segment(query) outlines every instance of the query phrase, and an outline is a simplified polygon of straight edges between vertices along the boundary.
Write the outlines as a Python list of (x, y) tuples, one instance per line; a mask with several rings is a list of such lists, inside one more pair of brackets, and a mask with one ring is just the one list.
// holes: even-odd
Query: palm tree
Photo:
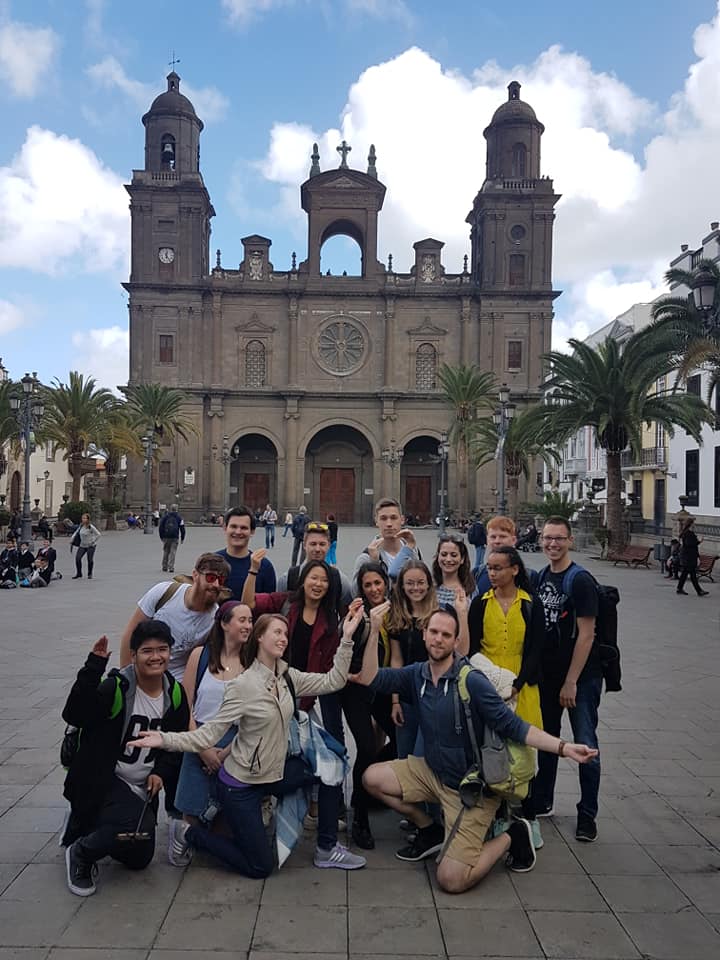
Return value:
[[(126, 403), (120, 402), (114, 410), (109, 414), (107, 422), (107, 433), (100, 450), (105, 458), (105, 501), (112, 501), (117, 499), (117, 480), (123, 456), (133, 456), (141, 458), (143, 454), (143, 448), (142, 443), (130, 417)], [(115, 515), (108, 517), (108, 529), (115, 529)]]
[(80, 500), (80, 488), (82, 476), (93, 471), (86, 459), (90, 446), (101, 447), (108, 430), (108, 418), (120, 401), (106, 388), (97, 388), (95, 380), (76, 371), (70, 371), (68, 385), (56, 379), (51, 386), (44, 389), (45, 413), (40, 433), (44, 439), (51, 440), (65, 451), (65, 456), (72, 479), (72, 502)]
[[(716, 328), (710, 333), (703, 324), (703, 318), (695, 306), (692, 294), (685, 296), (668, 296), (660, 298), (653, 304), (652, 311), (655, 326), (666, 329), (675, 338), (679, 358), (677, 368), (679, 377), (685, 378), (700, 366), (707, 365), (709, 372), (707, 399), (709, 404), (714, 389), (720, 385), (720, 329)], [(715, 278), (716, 284), (714, 308), (716, 312), (720, 305), (720, 269), (715, 261), (704, 259), (699, 262), (693, 272), (674, 267), (666, 272), (665, 279), (670, 285), (681, 285), (690, 290), (698, 272), (705, 269)]]
[(627, 447), (640, 454), (642, 424), (659, 423), (672, 437), (675, 426), (683, 427), (700, 444), (702, 424), (712, 422), (711, 411), (701, 398), (671, 388), (657, 389), (657, 380), (671, 372), (676, 362), (675, 339), (670, 330), (652, 326), (630, 336), (621, 347), (611, 336), (594, 348), (577, 340), (569, 340), (572, 355), (553, 351), (546, 356), (551, 371), (546, 402), (533, 409), (528, 416), (537, 429), (539, 442), (561, 444), (579, 429), (588, 425), (594, 427), (599, 446), (606, 451), (608, 483), (607, 492), (608, 524), (613, 550), (621, 547), (625, 541), (622, 519), (621, 486), (621, 454)]
[[(173, 443), (179, 438), (187, 442), (191, 434), (197, 434), (197, 429), (194, 423), (182, 410), (186, 398), (184, 392), (175, 388), (151, 383), (147, 384), (136, 384), (121, 388), (127, 399), (127, 409), (131, 424), (142, 433), (151, 429), (154, 436)], [(151, 464), (151, 494), (153, 503), (158, 503), (158, 487), (159, 479), (153, 464)], [(159, 459), (156, 452), (155, 460)]]
[[(516, 515), (520, 475), (529, 479), (534, 460), (539, 459), (550, 467), (560, 462), (561, 456), (559, 452), (541, 442), (538, 436), (537, 425), (530, 415), (534, 408), (528, 408), (510, 420), (504, 443), (504, 458), (508, 495), (508, 511), (511, 517)], [(478, 468), (496, 459), (498, 444), (498, 430), (491, 417), (484, 417), (479, 419), (476, 432), (471, 442), (471, 456)]]
[(494, 403), (497, 390), (495, 378), (491, 372), (482, 372), (476, 365), (460, 365), (454, 368), (444, 363), (439, 372), (439, 379), (447, 404), (453, 409), (453, 417), (448, 434), (450, 442), (455, 446), (458, 469), (458, 496), (457, 509), (461, 516), (466, 516), (468, 509), (468, 464), (470, 444), (477, 430), (478, 418), (485, 408), (490, 409)]

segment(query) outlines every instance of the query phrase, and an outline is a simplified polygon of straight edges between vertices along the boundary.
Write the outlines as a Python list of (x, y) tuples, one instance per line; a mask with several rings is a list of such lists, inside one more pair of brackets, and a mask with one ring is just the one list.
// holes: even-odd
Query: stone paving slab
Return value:
[[(542, 822), (545, 843), (532, 874), (511, 875), (499, 864), (477, 889), (458, 897), (437, 888), (433, 864), (402, 864), (393, 855), (404, 839), (391, 812), (372, 815), (377, 845), (365, 870), (347, 875), (312, 868), (313, 838), (306, 836), (281, 872), (263, 882), (239, 878), (200, 855), (186, 871), (170, 867), (165, 860), (166, 824), (160, 822), (156, 858), (146, 871), (130, 874), (117, 864), (102, 863), (97, 896), (82, 901), (66, 891), (63, 853), (56, 836), (64, 805), (58, 751), (63, 729), (59, 714), (75, 674), (97, 636), (107, 632), (113, 650), (140, 594), (161, 578), (159, 538), (126, 532), (106, 534), (99, 544), (94, 581), (62, 579), (45, 591), (3, 592), (0, 667), (4, 693), (0, 706), (0, 960), (191, 960), (195, 958), (271, 960), (391, 960), (395, 958), (517, 958), (527, 960), (628, 960), (639, 956), (668, 960), (720, 957), (720, 716), (718, 644), (718, 584), (705, 599), (675, 597), (673, 586), (653, 570), (632, 571), (581, 558), (601, 581), (619, 585), (625, 691), (603, 698), (599, 731), (603, 760), (598, 843), (584, 846), (573, 840), (578, 776), (569, 763), (560, 763), (554, 818)], [(190, 528), (175, 569), (189, 572), (197, 554), (223, 545), (219, 529)], [(373, 534), (369, 527), (340, 530), (339, 561), (346, 571)], [(288, 566), (291, 542), (280, 539), (271, 556), (280, 572)], [(424, 557), (433, 556), (433, 531), (418, 532)], [(66, 542), (59, 540), (60, 570), (73, 572)], [(541, 555), (527, 555), (529, 565), (542, 566)]]

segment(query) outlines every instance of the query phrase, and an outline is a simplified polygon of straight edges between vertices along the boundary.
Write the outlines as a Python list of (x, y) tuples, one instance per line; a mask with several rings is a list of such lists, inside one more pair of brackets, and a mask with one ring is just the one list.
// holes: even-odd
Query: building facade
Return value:
[[(132, 238), (129, 292), (130, 332), (130, 383), (154, 382), (183, 389), (196, 432), (187, 443), (160, 448), (160, 501), (180, 498), (190, 518), (236, 503), (294, 509), (304, 502), (314, 517), (333, 512), (340, 522), (368, 522), (375, 497), (392, 493), (402, 499), (406, 511), (426, 521), (436, 514), (440, 500), (439, 439), (450, 423), (451, 410), (442, 399), (438, 377), (441, 364), (475, 363), (509, 385), (518, 403), (538, 398), (542, 376), (541, 354), (550, 348), (553, 310), (552, 247), (555, 195), (552, 181), (540, 174), (540, 143), (544, 128), (514, 82), (485, 131), (487, 154), (485, 177), (469, 212), (470, 248), (461, 269), (443, 261), (443, 242), (433, 238), (417, 240), (410, 272), (400, 273), (378, 259), (378, 226), (386, 191), (378, 176), (374, 146), (362, 171), (349, 167), (347, 144), (339, 145), (339, 167), (323, 170), (317, 148), (313, 149), (308, 179), (300, 186), (300, 203), (307, 216), (307, 252), (279, 269), (271, 262), (271, 239), (253, 233), (243, 238), (238, 267), (227, 266), (219, 251), (210, 262), (210, 222), (215, 213), (199, 167), (199, 146), (203, 125), (174, 72), (144, 118), (146, 159), (129, 184)], [(355, 240), (362, 254), (358, 276), (338, 276), (323, 268), (322, 245), (338, 234)], [(469, 507), (494, 506), (492, 469), (472, 479)], [(132, 465), (127, 482), (131, 504), (143, 501), (143, 476)], [(458, 471), (450, 453), (448, 503), (454, 507)]]

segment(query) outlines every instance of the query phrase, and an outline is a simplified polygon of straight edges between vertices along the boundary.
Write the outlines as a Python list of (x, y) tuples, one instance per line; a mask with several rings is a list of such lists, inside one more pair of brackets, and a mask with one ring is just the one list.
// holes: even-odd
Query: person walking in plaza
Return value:
[[(532, 593), (526, 569), (516, 548), (508, 546), (496, 546), (487, 555), (487, 568), (492, 586), (483, 596), (473, 599), (469, 614), (470, 650), (479, 652), (497, 666), (511, 671), (515, 678), (511, 693), (516, 699), (516, 715), (539, 729), (544, 729), (538, 684), (541, 676), (541, 663), (545, 632), (544, 610), (541, 603)], [(531, 823), (534, 848), (538, 849), (544, 844), (536, 818), (531, 784), (528, 797), (522, 803), (523, 817)]]
[(178, 510), (178, 504), (172, 504), (170, 509), (159, 519), (158, 532), (163, 545), (162, 571), (174, 572), (176, 554), (179, 543), (184, 543), (186, 531), (184, 521)]
[(188, 702), (181, 686), (167, 670), (173, 638), (166, 624), (151, 619), (137, 624), (130, 639), (131, 663), (120, 670), (113, 670), (103, 679), (110, 655), (108, 637), (102, 636), (94, 645), (71, 690), (62, 714), (65, 722), (81, 730), (77, 750), (68, 769), (63, 792), (72, 809), (60, 841), (65, 850), (68, 889), (77, 896), (86, 897), (96, 893), (97, 862), (108, 856), (135, 871), (147, 867), (154, 855), (158, 794), (169, 780), (176, 778), (177, 759), (163, 750), (131, 743), (141, 730), (159, 729), (176, 732), (186, 730), (189, 720)]
[(268, 502), (261, 517), (265, 530), (265, 548), (268, 549), (274, 548), (275, 544), (275, 530), (278, 517), (276, 512)]
[(415, 537), (412, 531), (404, 525), (405, 520), (400, 503), (392, 498), (382, 498), (375, 503), (374, 518), (379, 533), (356, 559), (353, 577), (357, 575), (358, 568), (370, 560), (381, 561), (386, 565), (390, 579), (394, 583), (400, 571), (408, 560), (418, 560), (418, 553)]
[(82, 559), (87, 555), (87, 579), (93, 579), (94, 560), (97, 544), (101, 536), (100, 531), (92, 524), (88, 513), (83, 513), (81, 519), (81, 523), (71, 539), (70, 548), (71, 552), (76, 545), (78, 547), (75, 559), (76, 572), (72, 579), (82, 578)]
[(698, 538), (693, 529), (695, 517), (688, 517), (685, 521), (679, 536), (681, 545), (680, 552), (680, 574), (676, 591), (679, 595), (687, 595), (684, 587), (687, 579), (689, 578), (698, 596), (707, 596), (709, 592), (702, 589), (698, 582), (697, 573), (699, 558), (699, 544), (703, 541)]
[(478, 570), (482, 568), (487, 544), (487, 532), (481, 514), (477, 514), (467, 531), (468, 542), (475, 547), (475, 561), (473, 566)]
[[(213, 626), (203, 646), (194, 648), (189, 657), (183, 678), (183, 684), (191, 712), (189, 729), (193, 730), (214, 719), (222, 704), (228, 684), (243, 672), (241, 652), (252, 631), (252, 612), (246, 605), (234, 600), (228, 600), (217, 609)], [(182, 814), (185, 822), (212, 829), (214, 819), (219, 810), (217, 773), (230, 751), (230, 743), (235, 732), (231, 729), (214, 745), (198, 753), (184, 753), (175, 798), (175, 806)], [(171, 819), (169, 824), (168, 855), (170, 864), (180, 867), (186, 866), (191, 860), (183, 840), (184, 828), (181, 820)]]
[(330, 547), (326, 559), (329, 564), (334, 565), (337, 563), (337, 557), (336, 553), (337, 549), (338, 531), (338, 524), (335, 517), (335, 514), (329, 513), (326, 518), (330, 539)]
[(291, 511), (287, 511), (285, 515), (284, 521), (284, 525), (283, 538), (286, 538), (292, 527), (293, 515)]
[[(287, 573), (280, 576), (277, 583), (277, 592), (287, 591), (292, 592), (297, 589), (302, 569), (305, 564), (310, 561), (324, 561), (329, 564), (328, 558), (331, 545), (329, 524), (311, 521), (306, 524), (303, 545), (303, 550), (305, 557), (303, 563), (290, 567)], [(336, 612), (338, 620), (343, 618), (353, 597), (353, 587), (346, 575), (336, 566), (330, 566), (330, 572), (331, 584), (337, 607)]]
[[(545, 731), (559, 737), (563, 713), (567, 710), (574, 737), (592, 747), (595, 753), (591, 760), (580, 768), (580, 799), (577, 806), (576, 840), (583, 842), (594, 842), (598, 835), (596, 823), (601, 770), (597, 736), (598, 714), (602, 688), (602, 673), (595, 635), (595, 624), (598, 612), (598, 592), (593, 576), (571, 560), (570, 551), (573, 544), (571, 523), (563, 517), (549, 517), (543, 524), (541, 536), (543, 550), (550, 563), (539, 573), (536, 594), (544, 609), (545, 631), (540, 684), (541, 710)], [(554, 796), (558, 758), (544, 753), (538, 757), (538, 772), (533, 786), (535, 813), (540, 817), (551, 817), (554, 812)]]
[[(181, 839), (189, 849), (205, 850), (242, 875), (260, 879), (269, 876), (274, 866), (274, 852), (263, 825), (262, 808), (266, 795), (282, 796), (312, 782), (301, 758), (288, 757), (289, 724), (294, 712), (294, 693), (301, 699), (334, 692), (344, 687), (352, 654), (352, 638), (362, 616), (361, 606), (344, 621), (342, 639), (328, 673), (305, 672), (288, 665), (283, 658), (288, 645), (288, 626), (286, 618), (273, 614), (260, 615), (243, 650), (244, 672), (227, 685), (224, 700), (215, 718), (198, 729), (180, 734), (151, 731), (141, 731), (135, 745), (176, 751), (199, 752), (215, 745), (234, 723), (238, 729), (218, 774), (220, 802), (232, 836), (217, 835), (200, 826), (183, 825)], [(337, 843), (337, 812), (341, 788), (320, 783), (317, 844), (313, 860), (315, 867), (352, 870), (364, 867), (366, 860)]]
[[(252, 553), (249, 544), (256, 527), (255, 515), (248, 506), (238, 506), (228, 510), (224, 517), (224, 530), (226, 545), (224, 549), (217, 551), (230, 567), (230, 573), (227, 579), (227, 584), (233, 599), (241, 600), (244, 585), (249, 572)], [(276, 578), (275, 569), (263, 550), (263, 559), (256, 575), (258, 581), (256, 585), (258, 592), (273, 592), (276, 588)]]
[(305, 558), (304, 541), (305, 529), (310, 521), (306, 506), (302, 504), (292, 522), (291, 530), (294, 542), (291, 561), (291, 565), (302, 564)]
[[(458, 622), (453, 608), (432, 611), (423, 634), (429, 660), (398, 669), (377, 667), (377, 639), (371, 632), (358, 680), (375, 692), (386, 693), (400, 692), (404, 701), (412, 701), (418, 710), (425, 747), (425, 758), (414, 757), (371, 765), (363, 778), (367, 790), (415, 824), (418, 829), (415, 845), (426, 857), (438, 852), (437, 883), (443, 891), (459, 894), (475, 886), (503, 856), (509, 868), (517, 873), (532, 870), (536, 857), (532, 844), (530, 824), (521, 817), (513, 822), (507, 832), (488, 841), (484, 840), (500, 801), (491, 794), (484, 794), (481, 804), (465, 808), (460, 798), (459, 785), (474, 761), (465, 721), (459, 722), (457, 683), (460, 669), (468, 661), (457, 654)], [(502, 737), (582, 763), (592, 759), (597, 751), (581, 744), (568, 743), (533, 727), (512, 712), (503, 702), (488, 679), (479, 671), (471, 670), (466, 679), (476, 740), (482, 744), (485, 725)], [(423, 803), (440, 803), (444, 816), (444, 827), (435, 823), (422, 807)]]
[(130, 642), (135, 626), (148, 619), (160, 620), (168, 626), (174, 638), (168, 668), (181, 683), (191, 650), (203, 644), (213, 625), (218, 602), (222, 597), (229, 570), (227, 562), (216, 553), (203, 553), (197, 559), (189, 583), (174, 581), (164, 581), (152, 587), (137, 602), (137, 606), (122, 635), (120, 650), (120, 667), (128, 666), (132, 660)]

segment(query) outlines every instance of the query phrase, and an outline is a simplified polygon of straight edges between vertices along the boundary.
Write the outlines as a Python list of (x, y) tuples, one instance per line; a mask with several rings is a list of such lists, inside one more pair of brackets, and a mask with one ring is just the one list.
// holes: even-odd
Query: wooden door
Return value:
[(432, 503), (432, 476), (405, 476), (405, 496), (404, 509), (406, 515), (419, 516), (422, 523), (428, 523), (433, 522)]
[(270, 490), (270, 475), (266, 473), (245, 473), (243, 483), (243, 499), (242, 503), (252, 509), (259, 507), (264, 510), (266, 505), (270, 500), (269, 492)]
[(333, 513), (338, 523), (355, 523), (355, 471), (351, 468), (321, 468), (320, 475), (319, 520), (323, 521), (329, 513)]

